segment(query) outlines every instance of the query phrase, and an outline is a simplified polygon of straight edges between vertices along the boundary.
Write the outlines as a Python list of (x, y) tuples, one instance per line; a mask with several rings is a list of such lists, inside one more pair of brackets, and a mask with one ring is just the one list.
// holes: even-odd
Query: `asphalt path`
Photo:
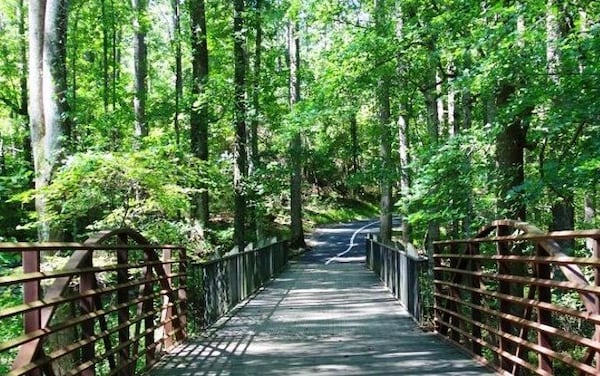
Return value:
[[(371, 219), (339, 224), (326, 225), (316, 228), (307, 242), (311, 250), (305, 253), (299, 262), (312, 263), (320, 263), (327, 264), (334, 263), (365, 262), (365, 238), (366, 234), (379, 232), (379, 219)], [(393, 219), (393, 225), (397, 227), (400, 223), (400, 219)]]

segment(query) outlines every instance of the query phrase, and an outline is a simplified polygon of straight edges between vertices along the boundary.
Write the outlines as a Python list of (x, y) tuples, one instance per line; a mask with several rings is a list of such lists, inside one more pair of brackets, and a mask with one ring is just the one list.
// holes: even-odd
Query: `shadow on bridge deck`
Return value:
[(203, 336), (177, 348), (167, 356), (151, 371), (150, 375), (309, 375), (473, 375), (494, 374), (430, 334), (420, 331), (402, 307), (379, 282), (375, 275), (365, 269), (364, 264), (348, 263), (333, 263), (327, 266), (320, 263), (293, 263), (291, 267), (259, 294), (219, 322)]

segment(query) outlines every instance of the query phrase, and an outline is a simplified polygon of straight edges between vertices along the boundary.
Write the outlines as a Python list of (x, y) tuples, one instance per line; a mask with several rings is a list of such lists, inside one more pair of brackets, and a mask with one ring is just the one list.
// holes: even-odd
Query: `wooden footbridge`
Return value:
[[(531, 225), (512, 221), (496, 221), (471, 238), (436, 243), (436, 253), (429, 259), (404, 250), (403, 244), (382, 244), (373, 236), (363, 236), (358, 230), (366, 228), (365, 222), (323, 228), (314, 233), (314, 249), (303, 256), (291, 258), (286, 241), (274, 241), (206, 263), (194, 263), (181, 247), (150, 244), (137, 232), (121, 230), (103, 233), (84, 243), (37, 244), (0, 244), (0, 253), (21, 253), (23, 262), (22, 274), (0, 276), (0, 297), (22, 294), (23, 303), (0, 307), (0, 375), (270, 375), (295, 374), (338, 375), (480, 375), (497, 373), (519, 375), (599, 375), (600, 367), (600, 230), (543, 233)], [(47, 271), (40, 261), (40, 253), (48, 251), (71, 256), (67, 263)], [(588, 246), (590, 254), (567, 254), (562, 248), (580, 249)]]

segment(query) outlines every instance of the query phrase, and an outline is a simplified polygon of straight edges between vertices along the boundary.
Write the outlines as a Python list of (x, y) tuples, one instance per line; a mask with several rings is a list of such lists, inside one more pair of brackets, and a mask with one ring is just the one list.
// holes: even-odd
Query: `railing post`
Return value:
[[(535, 268), (537, 272), (536, 278), (546, 280), (551, 280), (551, 269), (549, 264), (543, 263), (537, 263)], [(538, 369), (552, 373), (552, 358), (547, 355), (538, 352)], [(552, 311), (538, 307), (537, 321), (541, 324), (551, 326), (552, 324)], [(551, 303), (552, 297), (551, 288), (539, 285), (537, 289), (538, 291), (538, 299), (540, 302)], [(541, 330), (538, 330), (538, 345), (539, 345), (552, 351), (552, 343), (549, 335)], [(536, 254), (538, 257), (547, 256), (539, 244), (536, 247)]]
[[(118, 323), (121, 327), (118, 332), (119, 346), (129, 342), (129, 325), (125, 325), (130, 319), (129, 307), (123, 306), (118, 312)], [(118, 367), (124, 375), (129, 374), (129, 368), (133, 368), (128, 365), (130, 357), (130, 344), (121, 348), (119, 352)], [(117, 305), (125, 305), (129, 300), (129, 289), (126, 287), (122, 287), (117, 290)], [(117, 249), (117, 264), (125, 266), (129, 264), (129, 253), (127, 249)], [(129, 281), (129, 268), (122, 268), (117, 271), (117, 285), (123, 285)], [(126, 234), (121, 234), (117, 239), (117, 244), (122, 245), (126, 245), (128, 241)]]
[(365, 235), (365, 262), (368, 269), (372, 270), (371, 260), (372, 258), (371, 252), (372, 254), (370, 238), (370, 234)]
[[(471, 294), (471, 303), (477, 307), (481, 306), (481, 294), (474, 291), (480, 289), (481, 278), (473, 273), (470, 279), (472, 291)], [(471, 308), (471, 317), (472, 323), (471, 334), (476, 338), (481, 338), (481, 327), (475, 323), (481, 323), (481, 311), (476, 308)], [(471, 343), (471, 349), (474, 354), (481, 356), (482, 354), (482, 345), (476, 341), (472, 340)], [(479, 245), (476, 243), (468, 243), (468, 253), (473, 256), (479, 255)], [(480, 269), (478, 262), (474, 259), (470, 259), (471, 272), (478, 272)]]
[(435, 330), (443, 336), (447, 336), (448, 327), (443, 323), (442, 319), (442, 312), (439, 308), (442, 306), (442, 302), (443, 288), (441, 284), (443, 280), (443, 272), (438, 269), (442, 267), (442, 260), (440, 256), (435, 256), (441, 254), (443, 250), (442, 246), (438, 244), (434, 244), (434, 269), (433, 273), (434, 277), (434, 289), (435, 293), (434, 298), (434, 324)]
[[(79, 293), (81, 294), (95, 288), (95, 276), (93, 272), (86, 272), (80, 274)], [(93, 341), (81, 347), (81, 359), (82, 363), (95, 360), (95, 344)], [(82, 333), (81, 331), (82, 340), (90, 340), (94, 335), (94, 319), (91, 318), (84, 321), (81, 325)], [(92, 296), (86, 297), (80, 299), (80, 305), (82, 314), (90, 313), (94, 311), (94, 300)], [(93, 268), (92, 255), (92, 251), (89, 251), (85, 257), (81, 264), (81, 268)], [(94, 365), (79, 373), (84, 376), (93, 376), (95, 373)]]
[[(593, 246), (593, 254), (596, 259), (600, 259), (600, 243), (597, 238), (593, 238), (592, 242)], [(595, 286), (600, 286), (600, 266), (596, 266), (594, 273), (595, 283), (594, 281)], [(595, 363), (598, 374), (600, 374), (600, 351), (595, 351)], [(595, 313), (600, 315), (600, 295), (597, 294), (595, 297)], [(595, 327), (595, 340), (600, 342), (600, 325), (596, 324)]]
[[(147, 316), (144, 320), (144, 327), (147, 332), (144, 341), (145, 347), (146, 367), (148, 367), (154, 363), (156, 350), (153, 348), (154, 342), (154, 325), (155, 315), (154, 314)], [(144, 252), (144, 274), (145, 282), (142, 287), (142, 296), (146, 298), (152, 295), (153, 288), (151, 280), (152, 278), (152, 268), (147, 265), (151, 260), (148, 254), (150, 252), (156, 252), (156, 250), (152, 249)], [(142, 304), (142, 314), (150, 313), (153, 310), (154, 302), (152, 298), (144, 300)], [(156, 259), (160, 259), (157, 256)]]
[[(177, 295), (180, 301), (179, 308), (179, 323), (180, 327), (176, 337), (178, 341), (184, 340), (187, 336), (186, 327), (187, 329), (188, 311), (188, 285), (189, 281), (188, 276), (188, 261), (185, 247), (179, 249), (179, 264), (178, 268), (180, 276), (178, 280), (177, 291), (176, 297)], [(184, 290), (181, 286), (185, 286)]]
[(378, 276), (379, 277), (381, 277), (381, 244), (376, 240), (378, 239), (374, 239), (373, 244), (374, 255), (373, 260), (374, 265), (373, 270)]
[[(451, 339), (456, 343), (460, 343), (461, 333), (456, 329), (461, 329), (461, 325), (462, 321), (459, 317), (458, 314), (460, 311), (458, 307), (458, 303), (452, 300), (448, 300), (446, 307), (453, 313), (448, 317), (448, 321), (453, 327), (451, 330)], [(454, 273), (453, 276), (454, 277), (453, 282), (461, 284), (463, 283), (462, 279), (465, 277), (462, 274)], [(460, 252), (460, 248), (454, 244), (450, 246), (450, 253), (457, 256)], [(451, 258), (451, 268), (455, 269), (459, 267), (460, 263), (460, 259), (456, 258)], [(460, 296), (460, 292), (456, 288), (452, 287), (455, 293), (450, 295)]]
[[(502, 336), (499, 339), (500, 356), (499, 358), (500, 368), (512, 372), (514, 363), (507, 357), (503, 354), (509, 354), (514, 352), (514, 344), (509, 340)], [(501, 318), (499, 321), (499, 328), (500, 334), (510, 334), (512, 331), (512, 324), (509, 320)], [(500, 280), (498, 290), (499, 293), (507, 295), (511, 295), (511, 290), (510, 283), (506, 281)], [(509, 255), (508, 249), (506, 241), (497, 242), (497, 254), (501, 256)], [(511, 314), (511, 304), (504, 299), (500, 299), (500, 312), (504, 314)], [(497, 266), (499, 274), (510, 274), (510, 269), (505, 262), (498, 260)], [(496, 236), (505, 236), (509, 234), (506, 227), (502, 226), (498, 226)]]
[[(40, 250), (23, 251), (22, 253), (23, 273), (33, 273), (40, 272)], [(28, 334), (41, 328), (41, 308), (24, 313), (23, 317), (24, 333)], [(23, 283), (23, 302), (26, 304), (40, 300), (40, 280), (36, 280)], [(30, 376), (40, 376), (43, 374), (39, 368), (29, 373)], [(16, 367), (24, 366), (18, 358), (13, 365)], [(39, 354), (34, 354), (32, 358), (34, 361)], [(33, 347), (30, 351), (36, 351)]]
[[(165, 323), (163, 326), (163, 342), (165, 349), (170, 348), (173, 344), (172, 337), (168, 334), (173, 331), (173, 324), (172, 320), (173, 312), (173, 308), (172, 304), (176, 304), (173, 301), (171, 305), (169, 303), (169, 297), (166, 293), (162, 298), (161, 320)], [(173, 291), (173, 278), (168, 275), (172, 275), (172, 264), (168, 262), (171, 261), (172, 257), (171, 249), (164, 248), (162, 254), (163, 266), (165, 273), (168, 277), (167, 278), (167, 283), (170, 289)]]

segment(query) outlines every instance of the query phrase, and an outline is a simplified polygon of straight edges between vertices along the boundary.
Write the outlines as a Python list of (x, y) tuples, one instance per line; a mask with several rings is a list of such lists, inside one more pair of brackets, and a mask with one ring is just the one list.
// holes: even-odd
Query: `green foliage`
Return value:
[[(474, 128), (467, 132), (449, 138), (445, 144), (429, 151), (414, 162), (412, 168), (415, 172), (416, 177), (406, 210), (409, 214), (408, 218), (417, 231), (416, 238), (421, 238), (425, 233), (419, 233), (419, 229), (426, 229), (429, 222), (436, 221), (443, 224), (447, 224), (451, 227), (457, 224), (469, 224), (472, 230), (493, 219), (493, 192), (488, 188), (489, 181), (486, 173), (490, 163), (488, 159), (489, 150), (486, 144), (486, 133), (481, 129)], [(462, 228), (449, 228), (453, 236), (462, 236)], [(479, 216), (473, 221), (476, 212)], [(417, 161), (424, 161), (422, 165)]]
[(170, 147), (151, 146), (142, 150), (125, 153), (114, 153), (86, 152), (72, 155), (56, 173), (52, 183), (46, 188), (38, 192), (33, 191), (21, 198), (26, 199), (34, 195), (42, 195), (49, 205), (48, 218), (54, 225), (69, 230), (68, 236), (79, 238), (92, 231), (126, 226), (135, 228), (145, 233), (151, 240), (166, 243), (187, 243), (194, 224), (189, 218), (191, 199), (203, 183), (218, 198), (223, 185), (228, 183), (227, 179), (220, 174), (218, 165), (209, 165), (189, 155), (182, 154)]

